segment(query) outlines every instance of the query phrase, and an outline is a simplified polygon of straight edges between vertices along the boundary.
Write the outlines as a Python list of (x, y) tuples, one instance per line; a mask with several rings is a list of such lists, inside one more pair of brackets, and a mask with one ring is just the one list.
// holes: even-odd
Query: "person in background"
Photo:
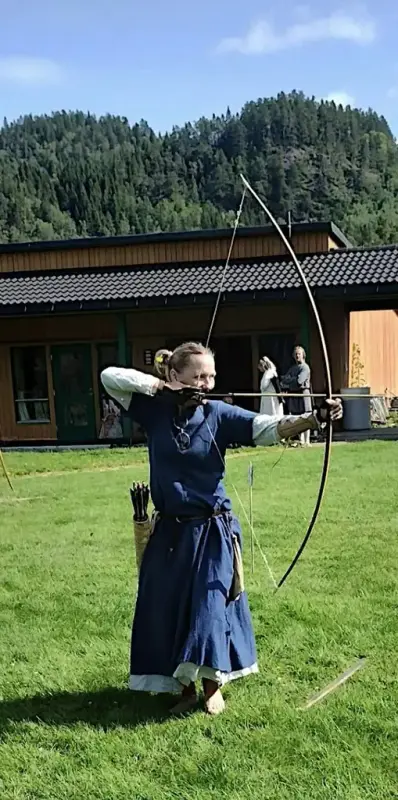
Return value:
[(123, 431), (121, 421), (121, 415), (120, 408), (111, 400), (107, 400), (104, 398), (102, 403), (103, 407), (103, 413), (99, 437), (101, 439), (123, 439)]
[[(260, 386), (260, 391), (262, 395), (260, 405), (260, 413), (281, 418), (284, 412), (283, 402), (281, 398), (274, 395), (281, 392), (280, 384), (276, 368), (272, 361), (268, 357), (264, 356), (259, 360), (258, 368), (262, 376)], [(268, 392), (269, 396), (265, 396)]]
[[(312, 411), (311, 386), (311, 371), (309, 366), (306, 361), (306, 352), (302, 346), (295, 346), (293, 353), (294, 363), (285, 375), (281, 377), (280, 383), (282, 390), (292, 394), (302, 394), (302, 397), (291, 397), (288, 401), (288, 408), (289, 414), (296, 415), (300, 415), (304, 413), (309, 413)], [(310, 430), (300, 433), (300, 441), (303, 446), (310, 446)]]

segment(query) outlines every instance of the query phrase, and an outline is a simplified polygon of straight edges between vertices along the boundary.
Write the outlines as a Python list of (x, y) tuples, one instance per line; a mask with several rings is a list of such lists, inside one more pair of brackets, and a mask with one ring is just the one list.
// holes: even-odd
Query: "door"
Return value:
[[(254, 392), (253, 383), (252, 349), (250, 336), (242, 335), (216, 338), (211, 342), (216, 358), (216, 381), (215, 392), (225, 394), (236, 392), (250, 393)], [(237, 404), (250, 410), (254, 409), (254, 398), (241, 397), (236, 400)]]
[(56, 346), (51, 349), (57, 435), (59, 440), (67, 442), (88, 442), (96, 439), (96, 428), (92, 374), (91, 347), (87, 344), (78, 344), (74, 345)]
[(285, 374), (289, 368), (293, 363), (293, 351), (296, 341), (295, 333), (289, 332), (284, 333), (269, 333), (260, 335), (258, 340), (259, 348), (259, 357), (266, 356), (272, 360), (277, 369), (279, 377)]

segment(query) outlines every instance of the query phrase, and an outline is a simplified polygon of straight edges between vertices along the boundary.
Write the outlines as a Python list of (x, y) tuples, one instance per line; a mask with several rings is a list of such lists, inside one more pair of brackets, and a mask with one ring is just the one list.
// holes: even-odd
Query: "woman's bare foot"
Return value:
[(180, 715), (188, 712), (194, 708), (197, 704), (198, 700), (195, 684), (192, 683), (188, 686), (183, 688), (180, 699), (176, 706), (171, 709), (170, 713), (174, 715)]
[(218, 684), (210, 680), (204, 680), (203, 684), (205, 707), (207, 713), (214, 716), (222, 713), (225, 709), (225, 702), (220, 690)]

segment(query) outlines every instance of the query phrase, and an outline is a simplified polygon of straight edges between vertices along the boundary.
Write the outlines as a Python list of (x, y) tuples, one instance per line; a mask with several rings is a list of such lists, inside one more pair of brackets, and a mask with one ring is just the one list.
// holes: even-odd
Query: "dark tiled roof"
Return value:
[[(224, 264), (193, 264), (88, 270), (80, 271), (8, 274), (0, 277), (0, 308), (45, 304), (61, 306), (67, 304), (89, 304), (104, 305), (118, 301), (124, 301), (128, 304), (159, 300), (162, 305), (168, 298), (196, 297), (213, 295), (219, 290)], [(338, 287), (389, 286), (398, 285), (398, 245), (375, 248), (340, 250), (304, 257), (300, 261), (312, 287), (318, 289)], [(224, 289), (227, 294), (296, 290), (302, 284), (293, 263), (286, 258), (264, 260), (251, 260), (231, 264), (225, 278)]]

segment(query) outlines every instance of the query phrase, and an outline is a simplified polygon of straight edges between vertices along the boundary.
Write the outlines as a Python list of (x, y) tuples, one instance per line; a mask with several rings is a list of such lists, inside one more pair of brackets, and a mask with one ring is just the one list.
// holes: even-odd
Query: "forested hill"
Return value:
[[(26, 116), (11, 124), (5, 120), (0, 132), (0, 242), (219, 227), (231, 224), (242, 193), (239, 172), (243, 171), (280, 220), (285, 220), (290, 210), (294, 221), (334, 220), (356, 244), (398, 242), (398, 149), (386, 120), (371, 111), (365, 112), (308, 99), (299, 92), (247, 103), (240, 113), (206, 118), (158, 136), (144, 121), (131, 125), (126, 118), (111, 116), (97, 118), (91, 114), (58, 112), (50, 116)], [(260, 209), (248, 199), (241, 222), (250, 225), (265, 222)]]

